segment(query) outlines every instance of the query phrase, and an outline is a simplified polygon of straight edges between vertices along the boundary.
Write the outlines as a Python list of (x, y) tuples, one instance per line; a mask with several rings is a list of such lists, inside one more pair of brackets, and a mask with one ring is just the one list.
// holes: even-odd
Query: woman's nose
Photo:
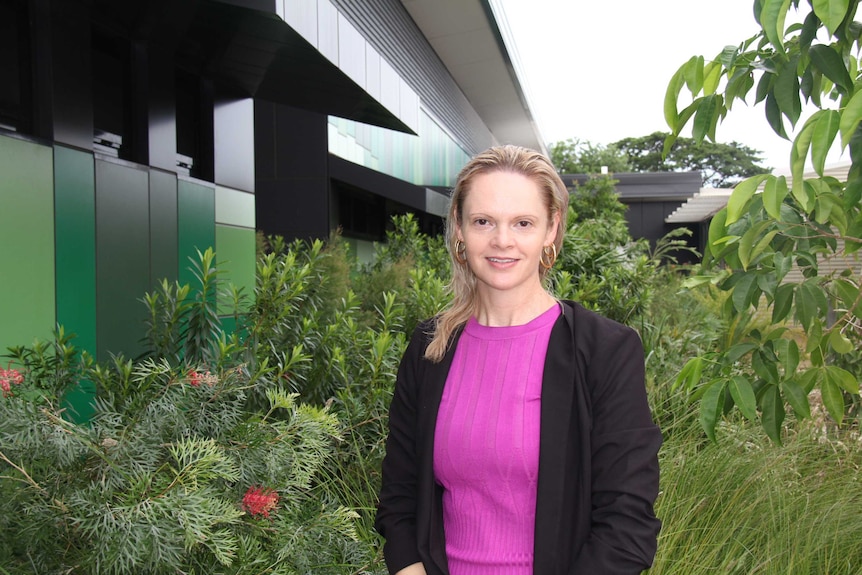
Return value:
[(493, 237), (493, 241), (495, 245), (504, 247), (510, 245), (512, 237), (511, 232), (506, 226), (498, 226), (495, 230)]

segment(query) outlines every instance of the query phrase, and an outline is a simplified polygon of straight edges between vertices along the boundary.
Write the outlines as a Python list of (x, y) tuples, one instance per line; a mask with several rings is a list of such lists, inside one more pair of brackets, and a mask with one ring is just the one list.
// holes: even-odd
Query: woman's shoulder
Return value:
[(562, 300), (563, 305), (568, 307), (571, 313), (572, 327), (576, 334), (593, 339), (598, 337), (607, 338), (637, 336), (637, 332), (631, 327), (586, 308), (580, 303), (569, 300)]

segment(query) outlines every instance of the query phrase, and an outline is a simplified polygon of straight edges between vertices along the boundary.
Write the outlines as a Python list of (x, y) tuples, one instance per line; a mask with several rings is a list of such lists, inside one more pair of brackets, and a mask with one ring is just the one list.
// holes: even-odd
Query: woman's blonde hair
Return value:
[[(475, 313), (477, 301), (476, 277), (470, 268), (456, 252), (457, 229), (461, 222), (465, 200), (476, 177), (493, 172), (509, 172), (522, 175), (532, 180), (538, 187), (548, 211), (549, 222), (559, 215), (559, 223), (554, 243), (557, 255), (561, 252), (566, 223), (566, 218), (569, 194), (565, 186), (548, 158), (534, 150), (512, 145), (490, 147), (472, 158), (462, 169), (458, 175), (451, 200), (446, 226), (446, 237), (451, 261), (452, 273), (449, 288), (453, 296), (450, 305), (437, 317), (431, 340), (425, 352), (425, 358), (438, 363), (445, 354), (453, 332), (465, 323)], [(549, 270), (540, 265), (538, 272), (543, 281)]]

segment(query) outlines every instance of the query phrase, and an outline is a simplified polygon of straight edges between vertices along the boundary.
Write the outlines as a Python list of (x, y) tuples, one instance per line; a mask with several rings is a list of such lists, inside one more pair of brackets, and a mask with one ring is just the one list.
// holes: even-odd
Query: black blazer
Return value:
[[(534, 575), (581, 575), (636, 574), (650, 566), (655, 554), (660, 523), (652, 510), (659, 488), (658, 452), (662, 437), (651, 416), (645, 391), (643, 346), (636, 331), (589, 311), (574, 302), (563, 302), (563, 313), (552, 328), (542, 384), (539, 463), (534, 554)], [(460, 330), (439, 364), (424, 359), (431, 325), (426, 323), (416, 328), (399, 368), (390, 414), (379, 506), (375, 526), (386, 539), (384, 555), (391, 574), (413, 563), (422, 562), (429, 575), (448, 575), (442, 514), (442, 489), (433, 474), (433, 441), (438, 409)]]

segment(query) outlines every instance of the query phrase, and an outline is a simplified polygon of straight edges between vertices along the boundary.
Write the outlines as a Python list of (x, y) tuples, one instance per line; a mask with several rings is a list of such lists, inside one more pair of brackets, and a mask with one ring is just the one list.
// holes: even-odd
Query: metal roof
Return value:
[(527, 146), (547, 154), (547, 149), (531, 111), (518, 71), (517, 56), (504, 14), (497, 0), (402, 0), (403, 5), (434, 49), (469, 101), (499, 143), (509, 143)]
[(686, 202), (671, 213), (665, 220), (666, 223), (688, 223), (701, 222), (710, 218), (716, 213), (726, 206), (728, 200), (733, 190), (732, 188), (702, 188), (694, 196), (690, 197)]

